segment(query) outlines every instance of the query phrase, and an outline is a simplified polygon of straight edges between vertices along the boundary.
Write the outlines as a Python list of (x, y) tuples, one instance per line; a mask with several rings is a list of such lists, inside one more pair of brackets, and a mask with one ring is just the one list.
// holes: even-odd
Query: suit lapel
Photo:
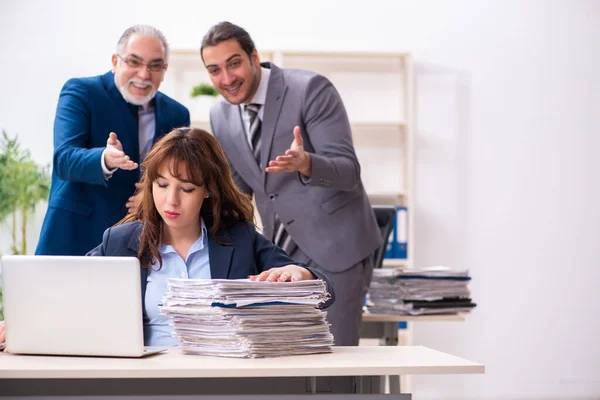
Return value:
[[(261, 165), (263, 172), (266, 167), (268, 162), (271, 158), (271, 150), (277, 123), (281, 110), (287, 89), (283, 77), (281, 69), (270, 63), (262, 63), (263, 66), (271, 69), (271, 73), (266, 98), (264, 112), (261, 131)], [(273, 154), (274, 159), (278, 154)], [(263, 174), (263, 180), (267, 175)]]
[(157, 92), (154, 98), (154, 106), (155, 126), (155, 130), (153, 144), (160, 138), (163, 133), (167, 133), (168, 127), (166, 127), (167, 111), (162, 109), (166, 104), (163, 100), (163, 96), (161, 92)]
[(132, 251), (136, 256), (138, 252), (140, 244), (140, 237), (143, 229), (143, 225), (140, 223), (135, 230), (131, 236), (129, 241), (127, 245), (127, 248)]
[[(131, 236), (129, 241), (126, 247), (134, 254), (130, 255), (136, 257), (139, 250), (140, 242), (140, 238), (142, 231), (144, 225), (140, 224), (135, 230)], [(141, 284), (142, 302), (145, 298), (145, 294), (147, 281), (148, 271), (146, 268), (140, 267), (140, 280)]]
[(211, 275), (211, 279), (227, 279), (230, 273), (232, 257), (234, 251), (233, 247), (219, 244), (213, 236), (209, 234), (208, 237), (209, 254)]
[[(248, 142), (248, 139), (243, 124), (240, 108), (238, 105), (234, 105), (228, 104), (226, 108), (225, 117), (227, 121), (232, 140), (237, 148), (242, 160), (240, 164), (234, 160), (231, 161), (235, 165), (244, 165), (251, 173), (251, 177), (255, 179), (255, 182), (246, 182), (252, 187), (262, 187), (264, 169), (262, 172), (258, 165)], [(246, 180), (247, 175), (243, 174)]]
[[(138, 114), (138, 107), (134, 105), (127, 103), (116, 86), (114, 80), (114, 76), (112, 72), (107, 72), (102, 78), (103, 84), (108, 94), (111, 98), (115, 105), (117, 110), (117, 114), (115, 114), (115, 118), (119, 118), (126, 126), (126, 132), (120, 132), (116, 131), (117, 136), (123, 147), (124, 152), (135, 162), (139, 162)], [(110, 132), (106, 132), (107, 138)]]

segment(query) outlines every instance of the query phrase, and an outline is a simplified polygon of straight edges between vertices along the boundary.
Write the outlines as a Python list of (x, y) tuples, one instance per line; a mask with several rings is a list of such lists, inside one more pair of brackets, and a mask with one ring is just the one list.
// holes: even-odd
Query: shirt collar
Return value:
[[(266, 101), (267, 92), (271, 71), (269, 68), (261, 67), (261, 80), (255, 94), (249, 103), (255, 104), (259, 104), (263, 107)], [(243, 113), (244, 109), (245, 104), (239, 104)]]
[(156, 96), (147, 103), (143, 105), (137, 105), (127, 102), (126, 103), (130, 111), (137, 117), (138, 114), (145, 113), (153, 112), (154, 111), (155, 101)]
[(145, 113), (149, 113), (154, 111), (154, 105), (153, 101), (150, 101), (150, 102), (138, 107), (138, 113), (140, 114)]
[[(203, 219), (201, 217), (201, 236), (193, 243), (188, 252), (186, 259), (195, 252), (202, 250), (206, 246), (208, 241), (207, 234), (207, 229)], [(165, 244), (161, 240), (158, 250), (162, 257), (163, 255), (170, 253), (176, 253), (174, 246)]]

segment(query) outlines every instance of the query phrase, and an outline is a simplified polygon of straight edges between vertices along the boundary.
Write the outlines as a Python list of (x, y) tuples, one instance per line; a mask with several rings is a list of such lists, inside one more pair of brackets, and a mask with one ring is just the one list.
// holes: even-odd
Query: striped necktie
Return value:
[[(245, 110), (248, 114), (250, 118), (250, 123), (249, 134), (254, 157), (259, 165), (261, 160), (260, 147), (261, 149), (261, 122), (258, 115), (261, 105), (252, 103), (245, 106)], [(295, 249), (296, 245), (285, 229), (277, 214), (275, 214), (275, 220), (272, 241), (284, 250), (289, 256)]]
[(251, 141), (251, 145), (254, 157), (260, 166), (261, 130), (261, 121), (258, 117), (258, 113), (260, 109), (261, 105), (252, 103), (252, 104), (245, 105), (245, 111), (249, 114), (250, 118), (250, 123), (249, 134)]
[(285, 251), (290, 257), (292, 253), (296, 248), (296, 245), (282, 223), (277, 214), (275, 214), (275, 221), (274, 226), (273, 237), (272, 241)]

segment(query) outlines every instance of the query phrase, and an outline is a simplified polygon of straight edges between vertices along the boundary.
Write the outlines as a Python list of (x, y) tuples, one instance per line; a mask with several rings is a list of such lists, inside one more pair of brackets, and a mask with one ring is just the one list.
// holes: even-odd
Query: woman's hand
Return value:
[(295, 265), (291, 264), (282, 267), (272, 268), (257, 275), (250, 275), (248, 278), (252, 281), (283, 282), (290, 281), (292, 282), (303, 280), (311, 280), (316, 278), (308, 269)]

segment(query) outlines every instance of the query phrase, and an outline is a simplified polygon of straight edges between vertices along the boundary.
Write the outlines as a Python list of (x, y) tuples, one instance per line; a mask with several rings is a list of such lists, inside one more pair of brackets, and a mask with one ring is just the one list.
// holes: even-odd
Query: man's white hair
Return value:
[(133, 34), (138, 34), (144, 36), (153, 37), (158, 39), (162, 42), (165, 52), (165, 62), (168, 62), (169, 54), (169, 46), (167, 42), (166, 38), (162, 32), (158, 29), (154, 27), (149, 25), (135, 25), (127, 29), (122, 35), (119, 40), (117, 44), (116, 50), (118, 55), (123, 55), (124, 50), (127, 45), (130, 38)]

